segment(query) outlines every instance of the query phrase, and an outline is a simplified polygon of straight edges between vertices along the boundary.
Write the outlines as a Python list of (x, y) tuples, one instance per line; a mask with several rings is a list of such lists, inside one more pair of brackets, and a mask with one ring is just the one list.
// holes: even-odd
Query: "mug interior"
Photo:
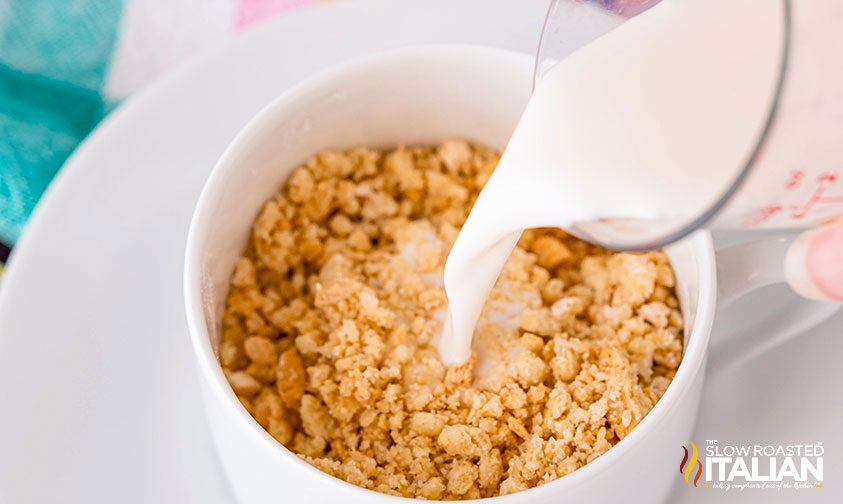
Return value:
[(319, 151), (327, 148), (344, 149), (359, 146), (389, 148), (401, 144), (435, 144), (447, 139), (459, 138), (501, 150), (506, 144), (531, 93), (531, 58), (519, 53), (504, 50), (470, 46), (427, 46), (384, 53), (378, 57), (354, 61), (326, 71), (298, 85), (274, 101), (242, 131), (223, 155), (206, 185), (196, 211), (193, 225), (201, 279), (200, 297), (205, 325), (215, 350), (219, 339), (219, 326), (233, 265), (245, 248), (252, 222), (264, 204), (278, 191), (294, 168)]
[[(469, 46), (427, 46), (391, 51), (336, 67), (320, 74), (291, 89), (268, 106), (238, 136), (223, 155), (204, 188), (191, 224), (186, 257), (185, 289), (192, 334), (204, 369), (216, 375), (213, 380), (227, 385), (216, 357), (221, 320), (230, 278), (236, 260), (244, 252), (253, 220), (265, 203), (278, 191), (293, 169), (315, 153), (326, 148), (344, 149), (357, 146), (392, 147), (401, 144), (433, 144), (455, 137), (495, 148), (503, 149), (531, 93), (532, 57), (500, 49)], [(699, 360), (708, 337), (706, 323), (710, 324), (713, 307), (706, 305), (707, 321), (699, 321), (700, 292), (711, 292), (713, 253), (707, 233), (701, 232), (668, 248), (668, 253), (677, 277), (677, 289), (686, 323), (683, 362), (673, 383), (696, 370), (684, 369), (692, 341), (698, 349)], [(607, 463), (617, 446), (593, 462), (556, 482), (571, 478), (591, 466)], [(627, 443), (664, 401), (664, 397), (627, 439)], [(232, 407), (242, 408), (230, 388), (225, 393)], [(534, 489), (553, 487), (555, 482)]]

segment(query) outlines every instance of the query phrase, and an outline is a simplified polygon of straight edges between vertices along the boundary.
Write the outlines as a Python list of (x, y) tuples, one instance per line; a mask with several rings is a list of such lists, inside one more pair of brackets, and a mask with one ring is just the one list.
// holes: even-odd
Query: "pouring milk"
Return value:
[[(832, 147), (843, 138), (843, 65), (839, 65), (833, 46), (822, 34), (836, 36), (843, 22), (843, 7), (830, 0), (796, 1), (788, 17), (786, 3), (772, 0), (666, 0), (625, 23), (558, 63), (539, 83), (495, 171), (480, 194), (447, 259), (444, 282), (449, 302), (448, 317), (437, 343), (443, 363), (458, 364), (469, 358), (474, 328), (491, 288), (524, 229), (538, 227), (562, 227), (608, 219), (669, 223), (690, 221), (717, 202), (732, 186), (748, 161), (753, 161), (752, 174), (717, 218), (721, 224), (734, 227), (806, 225), (841, 213), (841, 206), (819, 205), (809, 217), (795, 218), (794, 204), (777, 203), (786, 210), (770, 214), (768, 201), (783, 200), (775, 192), (781, 185), (794, 202), (811, 197), (812, 186), (786, 189), (798, 172), (814, 180), (843, 166), (843, 148)], [(784, 89), (776, 101), (786, 48), (789, 53)], [(764, 138), (763, 149), (755, 159), (753, 155)], [(775, 116), (771, 116), (772, 103), (779, 104)], [(776, 118), (767, 132), (769, 117)]]

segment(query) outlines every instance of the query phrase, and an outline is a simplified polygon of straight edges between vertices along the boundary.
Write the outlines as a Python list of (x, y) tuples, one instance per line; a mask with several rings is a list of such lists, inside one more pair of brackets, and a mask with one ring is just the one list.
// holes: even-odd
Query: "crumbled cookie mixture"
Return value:
[(432, 344), (444, 318), (447, 303), (441, 277), (448, 252), (477, 195), (499, 160), (498, 153), (463, 142), (450, 140), (436, 147), (401, 147), (387, 152), (364, 148), (320, 153), (295, 170), (279, 194), (267, 203), (255, 221), (247, 251), (235, 267), (224, 317), (219, 356), (229, 382), (245, 407), (274, 438), (313, 465), (348, 482), (385, 493), (430, 499), (467, 499), (511, 493), (548, 482), (576, 470), (608, 450), (636, 426), (665, 392), (681, 360), (683, 324), (674, 290), (674, 276), (664, 253), (612, 254), (549, 228), (526, 232), (501, 275), (476, 332), (472, 361), (450, 369), (441, 363)]

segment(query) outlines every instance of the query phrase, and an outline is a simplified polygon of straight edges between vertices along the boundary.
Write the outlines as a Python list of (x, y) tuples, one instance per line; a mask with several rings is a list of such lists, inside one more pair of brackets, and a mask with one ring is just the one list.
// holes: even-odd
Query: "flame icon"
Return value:
[(692, 472), (695, 466), (697, 467), (697, 471), (693, 481), (694, 486), (696, 487), (701, 476), (702, 470), (702, 464), (699, 460), (699, 455), (697, 447), (692, 441), (689, 441), (691, 447), (690, 460), (689, 459), (689, 452), (687, 448), (683, 446), (684, 455), (680, 464), (680, 474), (684, 474), (684, 480), (686, 484), (690, 484), (689, 479)]

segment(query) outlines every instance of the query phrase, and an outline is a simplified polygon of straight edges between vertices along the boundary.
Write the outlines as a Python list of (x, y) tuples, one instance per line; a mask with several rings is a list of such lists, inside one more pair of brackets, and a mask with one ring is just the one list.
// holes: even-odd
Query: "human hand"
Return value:
[(843, 301), (843, 217), (825, 225), (805, 232), (797, 238), (791, 246), (785, 260), (785, 274), (788, 282), (797, 293), (810, 299)]

